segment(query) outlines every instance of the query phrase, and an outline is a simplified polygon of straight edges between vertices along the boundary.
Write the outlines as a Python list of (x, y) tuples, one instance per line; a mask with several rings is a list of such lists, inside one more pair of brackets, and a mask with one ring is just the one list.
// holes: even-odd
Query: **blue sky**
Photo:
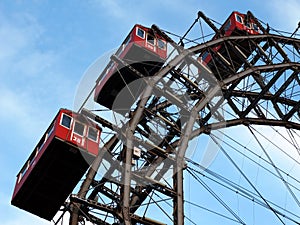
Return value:
[(30, 1), (16, 0), (2, 0), (0, 4), (0, 107), (1, 140), (0, 163), (0, 212), (1, 224), (6, 225), (31, 224), (48, 224), (50, 223), (9, 205), (17, 173), (60, 107), (72, 108), (77, 86), (89, 65), (106, 52), (119, 46), (134, 24), (138, 23), (148, 26), (155, 24), (164, 29), (180, 35), (184, 33), (196, 17), (198, 11), (200, 10), (210, 17), (220, 22), (224, 21), (233, 10), (244, 12), (251, 10), (255, 16), (280, 30), (293, 31), (300, 20), (300, 2), (296, 0), (278, 0), (268, 1), (254, 0), (248, 1), (224, 0), (177, 0), (129, 1), (113, 0), (61, 1), (34, 0)]

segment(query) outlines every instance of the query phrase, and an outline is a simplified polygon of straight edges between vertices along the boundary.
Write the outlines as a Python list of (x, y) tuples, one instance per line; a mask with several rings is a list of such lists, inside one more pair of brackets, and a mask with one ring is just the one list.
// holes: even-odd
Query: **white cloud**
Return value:
[[(72, 100), (73, 87), (69, 79), (63, 76), (58, 66), (63, 57), (61, 52), (57, 52), (52, 50), (39, 48), (38, 44), (44, 37), (44, 29), (35, 18), (27, 14), (10, 15), (9, 17), (2, 16), (0, 11), (0, 61), (1, 65), (0, 70), (0, 76), (1, 80), (0, 89), (0, 108), (6, 110), (1, 110), (0, 115), (0, 122), (8, 122), (30, 136), (37, 135), (41, 135), (43, 130), (48, 123), (54, 108), (60, 107), (61, 98)], [(178, 24), (187, 19), (188, 23), (184, 22), (184, 29), (193, 21), (189, 18), (196, 18), (196, 10), (203, 10), (192, 4), (188, 4), (184, 1), (175, 0), (159, 1), (134, 2), (143, 6), (135, 7), (134, 3), (127, 1), (113, 0), (91, 0), (101, 6), (97, 13), (106, 15), (106, 19), (117, 21), (116, 26), (111, 28), (120, 33), (119, 29), (127, 23), (144, 22), (154, 23), (155, 18), (159, 17), (162, 12), (167, 9), (172, 16), (164, 20), (160, 19), (161, 23), (168, 23), (182, 32), (184, 31)], [(278, 0), (271, 2), (270, 8), (278, 12), (278, 17), (273, 19), (277, 21), (273, 26), (277, 27), (277, 23), (283, 25), (294, 28), (299, 19), (300, 3), (295, 0)], [(15, 208), (11, 207), (14, 215), (7, 221), (2, 221), (1, 224), (8, 225), (31, 224), (50, 224), (50, 223)], [(249, 136), (245, 132), (246, 145), (249, 140)], [(118, 33), (118, 44), (122, 41)], [(210, 3), (215, 11), (217, 6)], [(56, 102), (55, 106), (51, 108), (51, 104)], [(213, 12), (208, 15), (215, 16)], [(30, 151), (27, 148), (23, 151)], [(64, 224), (68, 224), (66, 219)], [(103, 26), (104, 22), (99, 23)], [(30, 132), (27, 131), (30, 126)], [(107, 36), (108, 39), (113, 37)], [(73, 75), (70, 79), (74, 79)]]
[(59, 52), (49, 49), (40, 47), (39, 44), (43, 39), (43, 28), (34, 17), (25, 13), (21, 13), (5, 16), (0, 12), (0, 40), (0, 61), (1, 65), (0, 70), (0, 76), (1, 80), (0, 89), (0, 108), (6, 110), (1, 110), (0, 115), (0, 121), (9, 122), (18, 130), (25, 131), (30, 128), (30, 132), (23, 132), (29, 135), (42, 133), (40, 129), (45, 129), (50, 118), (55, 114), (61, 103), (69, 101), (71, 103), (74, 90), (73, 89), (73, 84), (67, 73), (66, 76), (61, 68), (62, 68), (64, 50), (62, 47)]
[(30, 77), (39, 75), (41, 78), (45, 78), (44, 73), (51, 70), (51, 66), (58, 62), (61, 57), (61, 54), (50, 49), (40, 49), (39, 43), (45, 38), (43, 35), (43, 29), (33, 17), (25, 13), (21, 13), (11, 16), (0, 16), (1, 21), (0, 26), (0, 40), (1, 38), (0, 47), (1, 50), (0, 55), (0, 61), (1, 65), (0, 72), (0, 76), (8, 80), (7, 77), (11, 80), (18, 81), (25, 77)]
[[(37, 19), (32, 16), (22, 12), (12, 14), (4, 15), (0, 8), (0, 65), (1, 63), (0, 72), (0, 122), (2, 129), (2, 143), (8, 143), (9, 153), (1, 150), (1, 160), (6, 163), (1, 163), (1, 169), (9, 169), (2, 180), (4, 187), (0, 196), (2, 200), (0, 204), (1, 224), (8, 225), (17, 225), (22, 224), (41, 225), (52, 224), (45, 220), (10, 205), (10, 200), (15, 178), (15, 174), (22, 163), (19, 159), (26, 160), (25, 155), (29, 154), (31, 150), (27, 147), (32, 146), (43, 133), (60, 106), (64, 108), (67, 101), (71, 105), (75, 89), (76, 79), (65, 72), (63, 67), (64, 61), (65, 47), (59, 48), (59, 51), (46, 46), (42, 43), (45, 38), (44, 29)], [(4, 221), (3, 216), (5, 212), (7, 215)], [(12, 138), (11, 132), (14, 132), (14, 138)], [(11, 157), (15, 157), (13, 161)]]
[(26, 57), (23, 58), (16, 62), (16, 68), (12, 68), (12, 70), (17, 70), (14, 72), (21, 74), (29, 76), (35, 76), (42, 75), (45, 71), (49, 70), (50, 72), (51, 68), (51, 64), (52, 65), (56, 62), (58, 57), (57, 57), (56, 53), (50, 51), (45, 53), (37, 51), (33, 52)]
[[(198, 9), (196, 5), (198, 4), (200, 5), (197, 1), (191, 0), (187, 2), (179, 0), (170, 0), (162, 1), (158, 0), (148, 1), (141, 1), (135, 0), (131, 1), (111, 0), (90, 0), (91, 6), (92, 6), (98, 9), (102, 12), (101, 16), (106, 15), (107, 19), (114, 23), (115, 24), (114, 28), (121, 27), (121, 28), (130, 24), (141, 23), (145, 25), (150, 25), (153, 23), (158, 23), (158, 21), (163, 24), (167, 23), (173, 27), (178, 27), (180, 23), (182, 26), (182, 21), (186, 21), (188, 24), (193, 21), (189, 18), (196, 18)], [(180, 14), (185, 16), (181, 16), (180, 20), (177, 19)], [(169, 18), (165, 17), (169, 15)], [(171, 21), (177, 21), (175, 23)]]
[[(11, 128), (15, 127), (24, 134), (32, 135), (32, 133), (37, 133), (40, 129), (41, 126), (40, 121), (33, 117), (36, 115), (32, 112), (35, 110), (31, 106), (35, 104), (30, 100), (29, 96), (23, 93), (15, 93), (14, 90), (9, 90), (4, 87), (0, 87), (0, 105), (2, 109), (6, 109), (0, 111), (0, 121), (4, 122), (8, 122), (11, 124)], [(28, 133), (28, 129), (31, 131)]]
[(0, 24), (0, 36), (1, 40), (0, 45), (1, 50), (0, 55), (0, 60), (9, 60), (13, 57), (21, 56), (24, 50), (29, 49), (34, 45), (34, 43), (41, 34), (43, 29), (39, 26), (37, 22), (33, 17), (29, 15), (24, 13), (25, 14), (17, 14), (9, 16), (5, 16), (0, 14), (1, 23)]

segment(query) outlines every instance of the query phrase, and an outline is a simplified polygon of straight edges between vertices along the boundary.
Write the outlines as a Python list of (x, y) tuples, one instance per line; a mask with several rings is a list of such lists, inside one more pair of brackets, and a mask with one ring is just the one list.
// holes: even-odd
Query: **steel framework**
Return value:
[[(122, 123), (116, 124), (86, 109), (82, 110), (83, 113), (99, 123), (111, 132), (101, 148), (99, 154), (87, 174), (77, 194), (71, 194), (70, 200), (65, 209), (71, 213), (70, 225), (75, 225), (89, 221), (95, 224), (166, 224), (159, 221), (162, 216), (166, 217), (174, 224), (184, 224), (184, 201), (183, 172), (187, 165), (185, 157), (190, 140), (204, 134), (209, 134), (214, 130), (226, 127), (251, 124), (281, 126), (300, 130), (299, 115), (300, 100), (299, 96), (300, 46), (300, 40), (292, 36), (288, 37), (280, 35), (272, 34), (249, 11), (247, 15), (257, 21), (263, 34), (240, 36), (223, 36), (220, 31), (203, 13), (199, 12), (194, 24), (200, 20), (205, 22), (216, 34), (218, 38), (200, 43), (190, 42), (189, 46), (183, 46), (184, 38), (178, 45), (165, 33), (156, 26), (152, 26), (153, 32), (158, 33), (166, 38), (173, 50), (163, 68), (152, 77), (148, 79), (114, 54), (111, 59), (126, 67), (140, 79), (136, 85), (143, 85), (144, 90)], [(214, 74), (199, 61), (198, 56), (205, 51), (213, 53), (213, 60), (216, 65)], [(152, 204), (159, 208), (162, 215), (155, 218), (148, 218), (145, 211), (151, 211)], [(160, 203), (166, 201), (172, 205), (173, 212), (167, 212)], [(215, 53), (213, 49), (220, 45), (226, 50), (222, 55)], [(137, 158), (134, 153), (135, 148), (141, 149), (141, 155)], [(106, 168), (105, 172), (99, 173), (101, 167)]]

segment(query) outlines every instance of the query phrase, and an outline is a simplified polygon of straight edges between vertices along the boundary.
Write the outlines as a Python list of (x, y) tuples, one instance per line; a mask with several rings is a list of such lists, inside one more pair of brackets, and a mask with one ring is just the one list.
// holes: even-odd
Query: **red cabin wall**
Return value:
[[(56, 128), (56, 136), (73, 144), (77, 146), (83, 150), (86, 151), (91, 154), (96, 156), (98, 153), (100, 134), (100, 130), (96, 126), (96, 125), (90, 122), (89, 123), (85, 123), (80, 121), (77, 114), (73, 114), (69, 112), (65, 111), (61, 111), (57, 119)], [(69, 129), (65, 127), (60, 124), (61, 119), (64, 113), (72, 117), (71, 128)], [(75, 120), (83, 124), (84, 124), (85, 127), (83, 136), (77, 134), (73, 132), (73, 131)], [(88, 130), (90, 126), (99, 130), (97, 138), (98, 142), (96, 142), (88, 138)]]
[[(158, 46), (158, 40), (156, 39), (160, 39), (164, 41), (165, 41), (162, 37), (158, 36), (155, 36), (155, 44), (154, 46), (148, 43), (147, 43), (147, 33), (148, 34), (150, 29), (142, 26), (140, 25), (136, 25), (133, 29), (131, 33), (133, 42), (138, 45), (145, 48), (150, 51), (158, 55), (160, 58), (165, 59), (167, 58), (167, 49), (160, 49)], [(143, 29), (146, 33), (145, 38), (143, 39), (137, 35), (137, 29), (139, 28)]]
[(149, 32), (147, 31), (150, 30), (144, 27), (138, 26), (140, 25), (135, 25), (130, 34), (131, 38), (131, 41), (138, 45), (142, 47), (146, 47), (146, 34), (144, 38), (139, 37), (137, 34), (137, 29), (140, 28), (144, 30), (145, 32)]
[[(13, 199), (16, 195), (39, 160), (55, 137), (57, 137), (63, 140), (78, 146), (78, 147), (94, 156), (98, 155), (99, 146), (101, 131), (99, 127), (91, 122), (88, 123), (88, 125), (98, 130), (97, 138), (97, 142), (90, 140), (87, 136), (88, 127), (89, 126), (85, 125), (86, 127), (83, 139), (85, 140), (83, 145), (78, 145), (78, 143), (72, 136), (72, 131), (74, 119), (77, 119), (78, 115), (73, 113), (69, 110), (61, 109), (47, 130), (48, 132), (53, 124), (53, 130), (44, 143), (42, 144), (44, 137), (45, 139), (45, 133), (42, 138), (38, 144), (35, 148), (34, 151), (39, 147), (39, 150), (37, 154), (29, 165), (24, 175), (19, 179), (20, 173), (17, 176), (15, 187), (12, 198)], [(61, 118), (63, 114), (69, 115), (72, 119), (71, 129), (68, 129), (60, 124)], [(26, 163), (29, 161), (27, 159)]]
[[(24, 183), (31, 172), (34, 168), (45, 151), (55, 136), (56, 134), (56, 121), (58, 120), (55, 120), (51, 123), (54, 125), (53, 129), (54, 129), (50, 136), (48, 136), (46, 142), (44, 142), (38, 151), (37, 155), (34, 158), (32, 163), (29, 163), (29, 165), (25, 173), (22, 177), (23, 178), (19, 178), (20, 174), (20, 172), (17, 176), (17, 178), (13, 195), (13, 199), (17, 193)], [(34, 151), (38, 150), (37, 149), (37, 148), (41, 142), (39, 142), (39, 144), (35, 147)], [(51, 127), (50, 125), (49, 129)], [(42, 139), (44, 137), (43, 135)], [(28, 162), (27, 160), (26, 163)]]
[[(230, 25), (229, 29), (224, 32), (224, 36), (229, 36), (234, 32), (238, 30), (243, 31), (245, 31), (251, 35), (258, 34), (260, 33), (251, 28), (249, 28), (243, 23), (238, 22), (236, 19), (236, 15), (238, 15), (242, 17), (244, 23), (245, 19), (245, 14), (240, 13), (236, 11), (234, 11), (228, 18), (225, 23), (224, 23), (220, 29), (220, 30), (224, 30), (224, 28), (226, 25), (228, 21), (230, 21)], [(209, 55), (201, 62), (205, 64), (205, 65), (209, 63), (210, 62), (212, 58), (211, 54), (207, 54)], [(221, 45), (220, 45), (213, 48), (213, 51), (217, 52), (221, 47)], [(250, 22), (251, 23), (255, 23), (255, 21), (251, 19)], [(215, 36), (212, 38), (214, 39), (217, 37)]]
[[(146, 69), (149, 73), (151, 75), (155, 74), (163, 64), (167, 56), (167, 49), (166, 42), (163, 38), (158, 36), (154, 36), (155, 44), (151, 46), (147, 41), (147, 33), (149, 33), (150, 29), (137, 24), (135, 25), (118, 50), (116, 54), (119, 58), (130, 64), (135, 69), (145, 75), (144, 73)], [(125, 87), (124, 80), (126, 84), (131, 82), (137, 79), (133, 74), (128, 73), (128, 70), (119, 66), (116, 62), (110, 61), (100, 76), (102, 76), (102, 78), (96, 87), (94, 95), (94, 100), (100, 104), (108, 108), (112, 109), (114, 100), (115, 100), (117, 94)], [(165, 42), (165, 46), (164, 50), (158, 47), (158, 42), (157, 37)], [(144, 38), (137, 35), (137, 31), (140, 27), (144, 32)], [(127, 73), (124, 77), (120, 78), (119, 72), (122, 73), (122, 72)], [(128, 111), (125, 110), (119, 110), (118, 113), (124, 114)], [(146, 67), (141, 63), (147, 62)], [(130, 107), (124, 104), (123, 108)], [(128, 105), (132, 104), (129, 100)]]
[(230, 15), (230, 19), (233, 25), (231, 34), (234, 30), (238, 29), (240, 30), (244, 30), (244, 26), (243, 24), (238, 22), (236, 19), (236, 14), (242, 17), (243, 21), (244, 19), (244, 15), (237, 12), (233, 12), (231, 16)]

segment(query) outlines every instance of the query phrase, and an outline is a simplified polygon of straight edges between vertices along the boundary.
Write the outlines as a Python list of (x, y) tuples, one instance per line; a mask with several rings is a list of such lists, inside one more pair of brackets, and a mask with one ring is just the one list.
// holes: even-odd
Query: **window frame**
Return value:
[(49, 130), (47, 132), (49, 137), (50, 135), (51, 137), (52, 132), (53, 134), (54, 128), (54, 123), (52, 123)]
[(36, 154), (35, 153), (34, 157), (30, 158), (29, 161), (29, 166), (32, 166), (33, 162), (34, 164)]
[[(75, 120), (73, 124), (73, 133), (75, 133), (75, 134), (80, 136), (83, 137), (84, 137), (86, 132), (85, 133), (86, 129), (86, 125), (85, 124), (80, 122), (77, 120)], [(77, 133), (75, 130), (76, 123), (83, 125), (83, 130), (82, 134)]]
[[(147, 32), (146, 39), (147, 44), (149, 44), (153, 46), (157, 45), (156, 44), (156, 38), (152, 35), (148, 33)], [(148, 36), (149, 37), (153, 37), (153, 43), (149, 42)]]
[[(137, 27), (136, 32), (136, 36), (142, 39), (146, 39), (145, 38), (146, 34), (145, 36), (146, 32), (146, 31), (139, 27)], [(143, 36), (141, 36), (139, 35), (139, 31), (142, 31), (143, 32)]]
[(29, 162), (28, 159), (22, 168), (19, 174), (18, 183), (20, 182), (27, 172), (29, 168)]
[(246, 24), (245, 22), (245, 26), (250, 29), (252, 29), (252, 23), (248, 21)]
[(253, 30), (257, 32), (259, 32), (259, 28), (257, 24), (253, 23), (252, 24)]
[(224, 26), (223, 28), (224, 32), (226, 32), (230, 29), (231, 25), (231, 20), (228, 20)]
[[(63, 112), (61, 116), (60, 123), (59, 124), (64, 127), (68, 129), (71, 129), (72, 123), (73, 118), (69, 115), (64, 113)], [(62, 123), (63, 121), (64, 116), (68, 117), (72, 120), (70, 120), (70, 124), (69, 127), (66, 126)]]
[(22, 176), (23, 178), (21, 171), (18, 176), (17, 183), (19, 184), (22, 179)]
[[(88, 127), (87, 136), (89, 140), (96, 142), (98, 142), (99, 136), (99, 130), (93, 127), (89, 126)], [(91, 138), (90, 135), (90, 129), (96, 131), (96, 139)]]
[(203, 57), (201, 57), (203, 61), (205, 61), (207, 57), (208, 57), (210, 53), (207, 51), (205, 51), (202, 56)]
[[(166, 45), (167, 45), (165, 40), (158, 38), (157, 40), (157, 44), (158, 48), (162, 50), (166, 50)], [(160, 47), (159, 43), (163, 43), (163, 47)]]
[(235, 18), (238, 23), (243, 24), (244, 24), (242, 16), (238, 15), (239, 14), (235, 14)]

